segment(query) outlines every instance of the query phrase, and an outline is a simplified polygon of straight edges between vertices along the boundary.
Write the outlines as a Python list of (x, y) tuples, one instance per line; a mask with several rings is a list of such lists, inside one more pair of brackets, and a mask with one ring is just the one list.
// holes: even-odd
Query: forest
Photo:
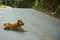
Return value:
[(42, 9), (46, 10), (50, 12), (54, 12), (50, 14), (53, 14), (56, 18), (57, 16), (60, 17), (60, 0), (0, 0), (0, 4), (7, 5), (7, 6), (11, 6), (13, 8), (33, 8), (38, 10)]

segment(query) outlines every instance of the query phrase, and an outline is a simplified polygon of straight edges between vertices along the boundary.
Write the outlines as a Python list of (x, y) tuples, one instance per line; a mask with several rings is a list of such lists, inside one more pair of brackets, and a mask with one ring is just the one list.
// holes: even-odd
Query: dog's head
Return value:
[(21, 18), (19, 21), (18, 19), (18, 24), (20, 25), (24, 25), (24, 23)]

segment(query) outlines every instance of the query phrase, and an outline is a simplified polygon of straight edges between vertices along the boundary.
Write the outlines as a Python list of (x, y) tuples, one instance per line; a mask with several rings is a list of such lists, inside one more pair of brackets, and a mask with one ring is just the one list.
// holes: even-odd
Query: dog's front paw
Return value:
[(20, 32), (27, 32), (27, 30), (21, 29)]

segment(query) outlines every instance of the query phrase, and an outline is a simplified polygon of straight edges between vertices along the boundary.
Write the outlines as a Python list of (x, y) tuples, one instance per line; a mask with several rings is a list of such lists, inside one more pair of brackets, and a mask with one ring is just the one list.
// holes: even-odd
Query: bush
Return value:
[(54, 12), (56, 15), (60, 15), (60, 8), (58, 7), (56, 7), (54, 11)]

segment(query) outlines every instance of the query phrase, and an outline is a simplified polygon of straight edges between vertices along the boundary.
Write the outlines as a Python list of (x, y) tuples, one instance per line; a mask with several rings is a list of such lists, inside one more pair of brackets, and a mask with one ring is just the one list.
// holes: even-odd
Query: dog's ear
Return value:
[(20, 22), (20, 20), (17, 21)]

